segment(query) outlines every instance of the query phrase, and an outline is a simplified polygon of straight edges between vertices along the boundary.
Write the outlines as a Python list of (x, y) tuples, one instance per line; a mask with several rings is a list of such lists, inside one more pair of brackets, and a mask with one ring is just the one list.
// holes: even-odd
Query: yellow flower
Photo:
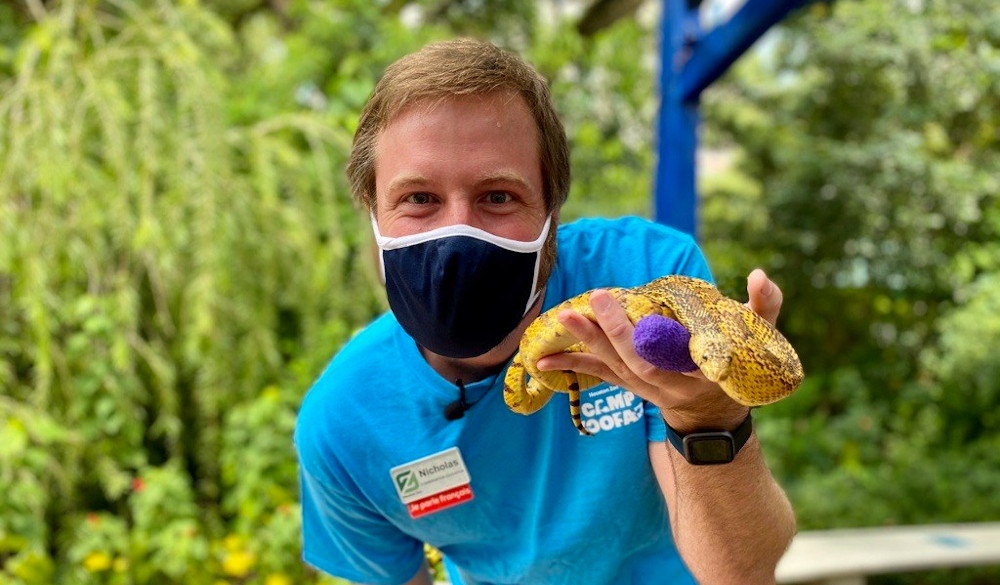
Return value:
[(255, 559), (253, 554), (247, 551), (238, 551), (227, 554), (222, 563), (222, 570), (228, 575), (239, 577), (243, 577), (247, 575), (253, 567), (255, 563)]
[(293, 585), (291, 579), (287, 576), (281, 573), (274, 573), (267, 576), (265, 580), (264, 585)]
[(443, 558), (441, 551), (434, 547), (429, 544), (425, 543), (424, 548), (425, 556), (431, 566), (435, 566), (441, 562)]
[(108, 570), (112, 565), (112, 557), (105, 552), (97, 551), (86, 554), (88, 555), (83, 560), (83, 565), (86, 570), (93, 573)]
[(227, 552), (234, 552), (242, 548), (244, 543), (242, 537), (238, 535), (234, 534), (230, 534), (223, 539), (223, 546)]

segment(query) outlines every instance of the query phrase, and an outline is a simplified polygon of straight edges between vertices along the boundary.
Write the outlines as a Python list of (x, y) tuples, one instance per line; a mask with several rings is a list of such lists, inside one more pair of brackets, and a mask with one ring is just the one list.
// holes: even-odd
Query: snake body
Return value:
[[(613, 288), (607, 289), (622, 306), (633, 324), (643, 317), (656, 314), (676, 320), (691, 333), (689, 347), (692, 358), (706, 378), (719, 384), (734, 401), (747, 406), (758, 406), (771, 403), (790, 395), (799, 385), (804, 375), (801, 363), (793, 347), (776, 328), (745, 305), (722, 295), (714, 285), (701, 279), (670, 274), (634, 288)], [(600, 378), (570, 371), (542, 371), (537, 369), (537, 361), (550, 354), (587, 351), (586, 346), (571, 334), (558, 320), (558, 315), (568, 308), (596, 322), (590, 303), (591, 290), (565, 301), (542, 314), (529, 325), (522, 337), (519, 348), (505, 376), (504, 399), (511, 411), (527, 415), (535, 412), (545, 405), (556, 391), (568, 393), (572, 421), (581, 434), (590, 434), (583, 426), (580, 410), (580, 391), (601, 384)]]

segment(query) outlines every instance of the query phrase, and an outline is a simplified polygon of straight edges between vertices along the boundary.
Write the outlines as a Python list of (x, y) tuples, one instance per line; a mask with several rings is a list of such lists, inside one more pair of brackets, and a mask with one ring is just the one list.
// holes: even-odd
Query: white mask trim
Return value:
[(538, 252), (543, 246), (548, 235), (551, 223), (551, 215), (547, 218), (539, 237), (532, 241), (522, 241), (505, 238), (465, 224), (456, 224), (434, 229), (426, 232), (397, 237), (384, 236), (380, 234), (375, 216), (372, 215), (371, 220), (377, 245), (382, 250), (393, 250), (441, 238), (453, 236), (466, 236), (489, 242), (507, 250), (525, 253)]
[(550, 230), (552, 215), (548, 216), (540, 234), (535, 240), (527, 242), (505, 238), (465, 224), (455, 224), (416, 234), (398, 237), (381, 236), (375, 216), (371, 214), (371, 220), (376, 243), (380, 251), (378, 255), (380, 276), (384, 285), (386, 281), (383, 251), (397, 249), (441, 238), (453, 236), (468, 236), (489, 242), (511, 251), (536, 254), (531, 293), (523, 313), (527, 314), (542, 292), (537, 288), (541, 262), (541, 251)]

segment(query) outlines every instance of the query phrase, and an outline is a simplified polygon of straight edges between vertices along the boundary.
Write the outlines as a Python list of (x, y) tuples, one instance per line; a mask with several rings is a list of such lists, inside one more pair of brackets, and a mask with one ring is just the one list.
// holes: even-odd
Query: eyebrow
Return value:
[(527, 191), (533, 192), (534, 190), (524, 179), (521, 175), (510, 171), (500, 170), (499, 171), (491, 172), (480, 175), (477, 181), (478, 184), (483, 185), (493, 183), (511, 183), (517, 185)]
[[(481, 174), (476, 181), (477, 185), (487, 185), (493, 183), (509, 183), (514, 184), (527, 191), (533, 191), (532, 187), (517, 173), (505, 170), (500, 170)], [(426, 186), (432, 182), (428, 177), (418, 174), (412, 174), (398, 177), (392, 180), (388, 187), (388, 192), (393, 192), (410, 188)]]
[(388, 187), (388, 192), (392, 192), (409, 188), (424, 186), (430, 183), (430, 180), (426, 177), (422, 175), (403, 175), (392, 180)]

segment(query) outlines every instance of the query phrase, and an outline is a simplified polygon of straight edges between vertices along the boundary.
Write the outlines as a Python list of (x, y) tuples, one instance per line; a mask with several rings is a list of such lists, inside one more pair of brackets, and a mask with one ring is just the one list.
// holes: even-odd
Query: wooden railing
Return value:
[(1000, 522), (992, 523), (952, 524), (807, 531), (799, 533), (777, 567), (776, 575), (778, 584), (845, 585), (865, 585), (867, 575), (905, 572), (979, 565), (1000, 565)]

